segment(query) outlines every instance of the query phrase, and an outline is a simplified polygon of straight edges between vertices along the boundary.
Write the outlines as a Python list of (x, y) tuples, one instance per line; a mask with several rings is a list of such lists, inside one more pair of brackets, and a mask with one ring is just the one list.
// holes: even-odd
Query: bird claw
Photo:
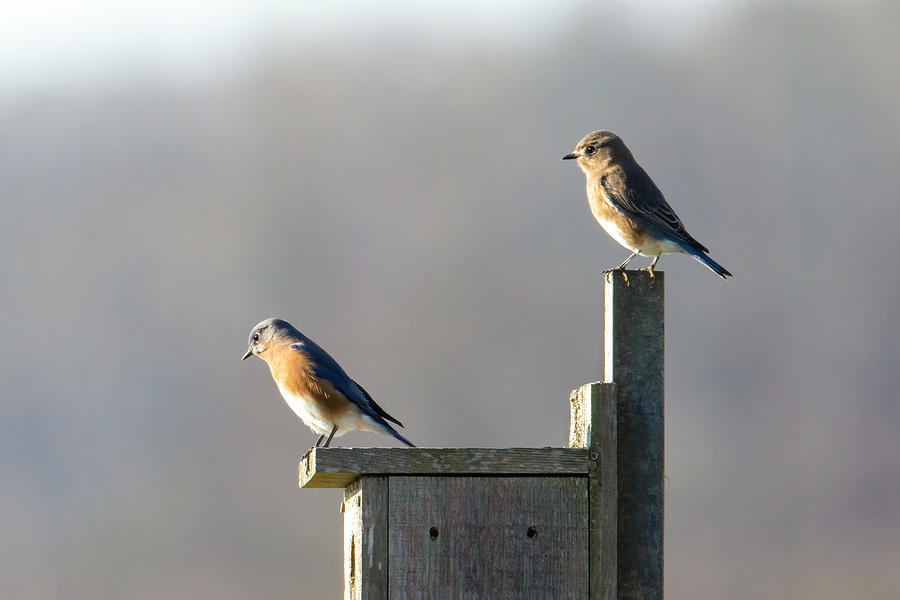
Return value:
[(621, 273), (626, 286), (629, 286), (629, 281), (627, 273), (622, 266), (604, 270), (601, 272), (605, 275), (608, 282), (611, 282), (610, 275), (617, 272)]
[(655, 277), (654, 272), (652, 267), (645, 267), (647, 268), (642, 268), (637, 270), (643, 271), (647, 271), (649, 275), (649, 276), (652, 280)]

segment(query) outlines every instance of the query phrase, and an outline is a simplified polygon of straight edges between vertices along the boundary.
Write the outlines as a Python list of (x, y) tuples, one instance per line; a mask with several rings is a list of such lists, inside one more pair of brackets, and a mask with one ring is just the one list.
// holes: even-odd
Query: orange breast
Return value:
[(331, 382), (314, 377), (312, 366), (304, 352), (296, 350), (287, 345), (271, 349), (261, 354), (268, 364), (272, 375), (282, 395), (302, 399), (315, 405), (314, 411), (322, 418), (333, 423), (337, 422), (355, 407), (345, 397)]

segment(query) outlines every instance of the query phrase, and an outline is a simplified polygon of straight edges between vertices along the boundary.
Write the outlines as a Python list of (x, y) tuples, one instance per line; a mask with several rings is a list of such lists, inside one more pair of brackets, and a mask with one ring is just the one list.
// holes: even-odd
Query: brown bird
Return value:
[(630, 260), (639, 254), (654, 258), (647, 270), (652, 278), (654, 269), (662, 253), (686, 253), (723, 278), (733, 275), (707, 255), (708, 249), (689, 234), (652, 179), (637, 162), (620, 137), (608, 131), (600, 130), (590, 133), (577, 144), (573, 152), (563, 157), (563, 160), (575, 159), (586, 177), (587, 198), (593, 215), (608, 234), (633, 253), (621, 264), (607, 271), (623, 271)]

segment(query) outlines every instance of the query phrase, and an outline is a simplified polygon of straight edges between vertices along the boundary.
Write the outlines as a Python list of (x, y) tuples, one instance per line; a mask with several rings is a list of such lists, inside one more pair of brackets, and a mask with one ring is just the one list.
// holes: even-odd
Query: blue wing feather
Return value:
[(327, 380), (349, 400), (355, 404), (367, 414), (378, 421), (387, 420), (402, 426), (400, 422), (385, 411), (375, 402), (365, 389), (348, 376), (339, 364), (324, 350), (307, 337), (303, 336), (302, 344), (292, 344), (291, 348), (307, 354), (310, 360), (313, 375), (317, 378)]
[(353, 381), (333, 358), (326, 352), (310, 340), (306, 339), (301, 343), (292, 344), (291, 348), (307, 355), (313, 374), (316, 378), (326, 380), (351, 401), (368, 413), (373, 412)]
[(690, 255), (722, 278), (726, 278), (732, 274), (707, 255), (708, 249), (688, 233), (680, 219), (666, 201), (663, 195), (643, 169), (635, 163), (630, 169), (622, 169), (613, 172), (613, 176), (603, 175), (599, 181), (609, 202), (618, 210), (633, 219), (637, 219), (658, 232), (663, 236), (676, 242)]
[(636, 163), (631, 170), (622, 169), (610, 175), (604, 175), (599, 180), (608, 201), (620, 211), (632, 218), (637, 219), (669, 238), (682, 244), (703, 252), (709, 252), (706, 248), (689, 234), (681, 221), (652, 180)]

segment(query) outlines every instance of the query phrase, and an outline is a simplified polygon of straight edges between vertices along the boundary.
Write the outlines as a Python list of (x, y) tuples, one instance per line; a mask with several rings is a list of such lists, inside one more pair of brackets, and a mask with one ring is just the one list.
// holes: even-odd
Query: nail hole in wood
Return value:
[(537, 532), (536, 528), (532, 526), (528, 528), (527, 533), (527, 537), (532, 539), (536, 537), (537, 536)]
[(429, 531), (429, 534), (432, 539), (436, 539), (437, 538), (439, 533), (437, 528), (435, 527), (431, 527)]

